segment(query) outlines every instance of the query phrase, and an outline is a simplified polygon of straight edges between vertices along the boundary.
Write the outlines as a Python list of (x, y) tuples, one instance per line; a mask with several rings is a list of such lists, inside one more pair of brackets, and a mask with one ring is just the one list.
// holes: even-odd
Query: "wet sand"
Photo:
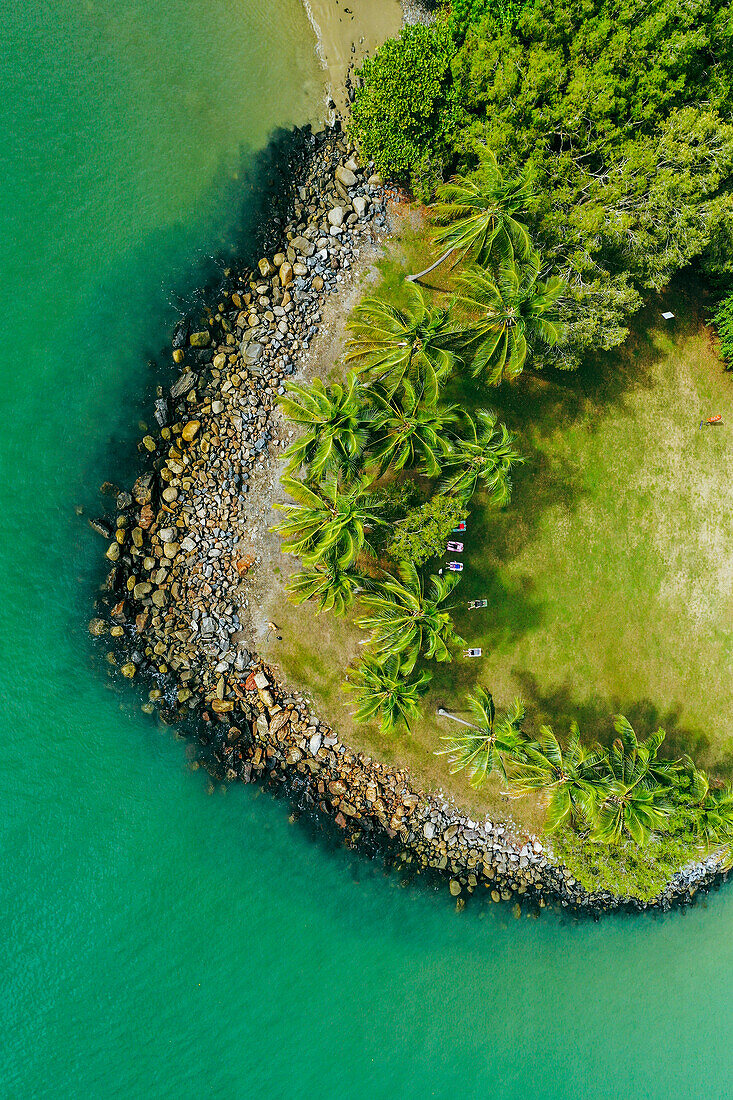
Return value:
[(403, 16), (400, 0), (304, 0), (305, 7), (316, 34), (318, 55), (328, 75), (328, 98), (334, 102), (339, 113), (343, 114), (347, 103), (345, 85), (346, 75), (352, 63), (367, 55), (371, 55), (386, 38), (397, 34), (402, 26)]

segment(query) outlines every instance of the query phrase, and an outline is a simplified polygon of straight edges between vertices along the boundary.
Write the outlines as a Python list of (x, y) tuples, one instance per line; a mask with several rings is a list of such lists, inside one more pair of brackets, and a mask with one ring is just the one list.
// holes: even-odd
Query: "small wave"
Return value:
[(330, 105), (334, 99), (334, 90), (330, 75), (329, 67), (324, 48), (323, 33), (320, 25), (316, 19), (309, 0), (302, 0), (306, 14), (314, 33), (316, 40), (315, 51), (322, 69), (329, 76), (326, 83), (325, 100), (328, 121), (332, 124), (335, 118), (335, 111)]

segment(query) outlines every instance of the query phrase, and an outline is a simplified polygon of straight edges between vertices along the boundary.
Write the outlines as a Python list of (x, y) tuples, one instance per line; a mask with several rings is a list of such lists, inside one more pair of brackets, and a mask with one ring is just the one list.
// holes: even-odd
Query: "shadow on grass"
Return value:
[[(624, 346), (613, 353), (593, 357), (577, 372), (527, 372), (514, 384), (490, 389), (473, 379), (461, 379), (446, 396), (470, 412), (488, 404), (516, 434), (526, 463), (516, 468), (511, 505), (500, 511), (489, 508), (478, 493), (473, 501), (463, 558), (465, 565), (455, 617), (458, 632), (470, 639), (472, 619), (464, 604), (470, 599), (487, 598), (490, 606), (482, 623), (482, 638), (490, 652), (511, 647), (520, 637), (542, 625), (546, 614), (531, 573), (510, 577), (506, 566), (532, 546), (544, 516), (550, 510), (568, 513), (577, 508), (586, 494), (582, 460), (558, 439), (558, 432), (567, 434), (580, 425), (589, 434), (607, 417), (624, 418), (632, 391), (655, 386), (658, 362), (667, 354), (672, 334), (661, 327), (660, 310), (670, 308), (677, 314), (675, 340), (696, 334), (703, 315), (692, 291), (684, 287), (652, 300), (635, 319), (635, 329)], [(585, 738), (608, 743), (613, 739), (613, 713), (625, 713), (643, 735), (660, 724), (668, 731), (667, 752), (673, 756), (688, 751), (700, 759), (712, 745), (706, 733), (680, 725), (681, 706), (661, 710), (647, 700), (576, 699), (564, 687), (542, 695), (532, 674), (514, 670), (526, 701), (532, 722), (554, 724), (564, 734), (573, 718), (578, 721)], [(476, 686), (480, 663), (458, 661), (435, 669), (430, 694), (454, 708)], [(733, 759), (717, 766), (722, 775), (733, 771)]]
[[(610, 745), (616, 735), (613, 727), (614, 715), (624, 714), (641, 740), (661, 727), (667, 732), (661, 755), (665, 758), (674, 759), (688, 753), (699, 765), (715, 746), (708, 733), (681, 723), (681, 707), (678, 703), (664, 709), (648, 699), (606, 698), (594, 696), (579, 701), (567, 686), (559, 686), (543, 691), (532, 673), (515, 671), (515, 676), (521, 687), (521, 694), (527, 708), (530, 729), (538, 730), (541, 724), (552, 725), (557, 735), (565, 736), (573, 720), (578, 723), (585, 744), (597, 742), (605, 746)], [(718, 758), (712, 770), (716, 776), (728, 779), (733, 775), (733, 755), (728, 754), (723, 759)]]

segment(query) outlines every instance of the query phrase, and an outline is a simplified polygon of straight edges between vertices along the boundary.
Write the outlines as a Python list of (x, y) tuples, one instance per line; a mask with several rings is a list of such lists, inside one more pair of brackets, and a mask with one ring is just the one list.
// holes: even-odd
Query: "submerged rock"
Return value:
[(211, 342), (211, 335), (209, 331), (203, 330), (192, 333), (189, 338), (190, 346), (194, 348), (208, 348)]

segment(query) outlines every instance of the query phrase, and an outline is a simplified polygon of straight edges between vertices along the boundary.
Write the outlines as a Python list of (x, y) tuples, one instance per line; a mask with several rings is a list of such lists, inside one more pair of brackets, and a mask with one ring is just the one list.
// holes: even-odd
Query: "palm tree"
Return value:
[(555, 275), (546, 281), (539, 280), (540, 258), (538, 252), (531, 252), (523, 262), (517, 264), (511, 249), (505, 248), (496, 273), (474, 266), (462, 273), (458, 280), (461, 304), (471, 317), (467, 347), (473, 353), (472, 374), (477, 375), (485, 372), (489, 384), (498, 384), (503, 378), (512, 379), (521, 374), (531, 347), (538, 344), (552, 346), (560, 340), (562, 333), (556, 307), (565, 286)]
[(447, 249), (432, 265), (415, 275), (408, 276), (408, 281), (417, 281), (439, 266), (455, 252), (456, 262), (470, 255), (479, 263), (486, 263), (490, 257), (494, 243), (500, 234), (511, 240), (518, 255), (526, 255), (530, 248), (530, 239), (525, 227), (514, 216), (527, 210), (531, 195), (531, 188), (526, 176), (522, 175), (516, 179), (505, 179), (500, 172), (494, 154), (484, 145), (479, 145), (477, 151), (479, 158), (479, 170), (469, 176), (457, 175), (437, 188), (438, 201), (432, 208), (433, 217), (441, 226), (433, 233), (437, 245)]
[(397, 471), (407, 467), (416, 467), (429, 478), (440, 475), (442, 458), (451, 450), (447, 429), (458, 420), (457, 405), (439, 407), (426, 404), (420, 399), (411, 383), (405, 378), (399, 401), (387, 397), (376, 389), (368, 390), (369, 395), (377, 411), (372, 427), (373, 437), (369, 444), (370, 451), (379, 464), (381, 474), (390, 466)]
[(442, 493), (450, 493), (467, 501), (476, 490), (479, 480), (488, 493), (490, 503), (496, 506), (504, 505), (509, 501), (511, 493), (511, 471), (513, 466), (525, 461), (514, 448), (515, 436), (503, 424), (497, 425), (497, 417), (489, 411), (478, 411), (477, 422), (467, 415), (468, 435), (458, 440), (444, 461), (444, 466), (448, 471), (438, 490)]
[(344, 385), (325, 386), (318, 377), (310, 384), (288, 384), (288, 394), (278, 400), (289, 419), (306, 427), (305, 433), (283, 453), (287, 473), (297, 472), (302, 466), (308, 467), (308, 481), (320, 479), (328, 470), (347, 469), (354, 473), (355, 463), (362, 451), (367, 438), (366, 424), (367, 416), (360, 385), (356, 373), (350, 372)]
[(409, 300), (405, 308), (399, 309), (379, 299), (367, 298), (356, 308), (348, 326), (351, 333), (346, 358), (347, 362), (358, 361), (358, 370), (366, 374), (371, 382), (381, 384), (389, 397), (400, 387), (404, 379), (409, 380), (422, 399), (431, 405), (437, 401), (440, 380), (451, 373), (456, 361), (455, 348), (459, 333), (452, 323), (452, 307), (436, 308), (429, 306), (419, 288), (409, 285)]
[(293, 478), (283, 477), (280, 482), (296, 503), (275, 504), (276, 508), (287, 513), (285, 520), (270, 529), (282, 535), (282, 550), (301, 555), (309, 566), (327, 557), (341, 569), (346, 569), (362, 550), (372, 552), (368, 536), (371, 529), (384, 522), (380, 514), (384, 508), (383, 502), (373, 494), (367, 492), (370, 484), (369, 480), (358, 480), (344, 486), (332, 475), (317, 485), (309, 486)]
[(522, 745), (522, 756), (512, 760), (508, 766), (509, 794), (515, 797), (538, 791), (543, 792), (547, 801), (547, 813), (545, 827), (548, 832), (554, 832), (563, 824), (572, 820), (584, 826), (593, 826), (597, 820), (599, 800), (606, 798), (607, 781), (599, 765), (602, 755), (599, 751), (590, 751), (581, 745), (577, 724), (573, 723), (566, 749), (562, 749), (550, 726), (541, 726), (539, 742)]
[(463, 770), (468, 772), (471, 787), (479, 789), (494, 771), (498, 771), (506, 778), (507, 773), (504, 756), (520, 753), (523, 742), (522, 723), (526, 712), (520, 699), (516, 699), (507, 711), (497, 717), (492, 694), (482, 687), (478, 687), (475, 693), (468, 696), (468, 706), (477, 724), (465, 723), (446, 712), (442, 712), (465, 726), (467, 732), (442, 738), (448, 746), (435, 754), (449, 756), (451, 775)]
[(386, 657), (394, 654), (402, 656), (404, 670), (408, 672), (412, 670), (420, 653), (439, 662), (451, 660), (450, 645), (464, 642), (456, 633), (449, 611), (439, 609), (458, 581), (458, 575), (449, 573), (446, 577), (432, 576), (425, 586), (412, 562), (402, 562), (399, 566), (399, 579), (386, 575), (377, 592), (362, 596), (362, 604), (368, 613), (357, 620), (357, 625), (372, 632), (369, 644), (378, 657)]
[(432, 675), (427, 672), (414, 673), (402, 665), (398, 655), (392, 654), (383, 661), (373, 657), (364, 657), (356, 667), (349, 672), (344, 688), (356, 695), (358, 704), (354, 716), (360, 723), (379, 716), (381, 732), (387, 734), (392, 733), (400, 720), (409, 728), (409, 720), (419, 715), (418, 699), (425, 691)]
[(657, 753), (665, 737), (665, 731), (660, 729), (640, 743), (635, 732), (625, 717), (619, 714), (615, 720), (614, 727), (619, 736), (613, 743), (604, 761), (607, 770), (608, 792), (600, 802), (593, 839), (606, 844), (617, 844), (626, 833), (636, 845), (642, 846), (654, 832), (663, 828), (670, 814), (671, 806), (664, 796), (664, 791), (655, 775)]
[(720, 789), (708, 789), (705, 795), (693, 812), (692, 823), (692, 832), (706, 848), (733, 840), (733, 787), (728, 785)]
[(344, 615), (351, 607), (363, 581), (358, 575), (340, 566), (337, 560), (330, 557), (315, 565), (294, 575), (289, 582), (288, 588), (292, 602), (299, 604), (312, 600), (317, 602), (317, 611), (331, 611), (338, 616)]

